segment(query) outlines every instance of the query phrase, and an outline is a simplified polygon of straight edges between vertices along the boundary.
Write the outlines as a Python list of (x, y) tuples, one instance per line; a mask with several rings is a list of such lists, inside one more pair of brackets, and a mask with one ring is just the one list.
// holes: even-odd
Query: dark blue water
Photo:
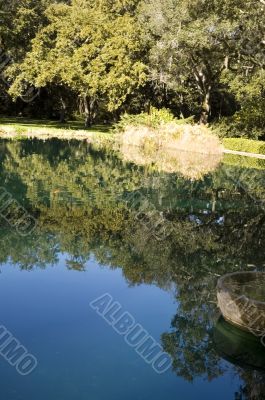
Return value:
[[(1, 184), (37, 221), (37, 227), (26, 236), (21, 236), (14, 225), (1, 218), (0, 245), (0, 321), (38, 361), (37, 368), (27, 376), (22, 376), (4, 358), (0, 356), (1, 396), (4, 400), (133, 399), (263, 399), (265, 395), (265, 379), (262, 366), (256, 369), (254, 352), (249, 366), (241, 360), (242, 350), (239, 346), (229, 355), (230, 341), (239, 341), (232, 328), (222, 344), (216, 342), (219, 314), (216, 304), (215, 286), (218, 276), (234, 270), (264, 270), (264, 170), (238, 167), (224, 164), (200, 181), (191, 181), (176, 173), (163, 173), (124, 163), (116, 153), (91, 148), (86, 143), (47, 141), (1, 142)], [(137, 354), (111, 326), (90, 307), (90, 302), (108, 292), (161, 346), (172, 357), (173, 365), (166, 373), (159, 374)], [(137, 193), (138, 202), (128, 202), (128, 194)], [(167, 234), (160, 235), (163, 223)], [(157, 229), (158, 215), (162, 216)]]
[(47, 267), (46, 271), (21, 272), (11, 268), (4, 268), (1, 281), (1, 320), (38, 359), (38, 368), (29, 377), (20, 377), (14, 368), (1, 361), (2, 395), (4, 399), (48, 399), (88, 399), (110, 399), (125, 398), (132, 399), (167, 398), (194, 399), (196, 394), (200, 393), (201, 398), (210, 398), (214, 396), (219, 399), (229, 396), (237, 388), (239, 378), (232, 379), (229, 373), (210, 384), (199, 378), (193, 385), (169, 372), (158, 376), (122, 338), (114, 331), (89, 308), (89, 301), (106, 292), (110, 293), (159, 341), (160, 334), (168, 329), (172, 316), (177, 308), (173, 295), (153, 286), (145, 285), (130, 289), (119, 271), (111, 271), (107, 268), (102, 268), (94, 261), (89, 262), (86, 272), (81, 273), (65, 270), (65, 257), (62, 256), (56, 268)]

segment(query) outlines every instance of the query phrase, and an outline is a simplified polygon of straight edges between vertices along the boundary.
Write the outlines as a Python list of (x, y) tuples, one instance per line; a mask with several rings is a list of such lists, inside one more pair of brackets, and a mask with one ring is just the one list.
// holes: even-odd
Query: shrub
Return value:
[(220, 135), (223, 137), (243, 137), (249, 139), (263, 139), (265, 130), (265, 115), (264, 111), (265, 107), (265, 94), (264, 90), (265, 72), (263, 68), (243, 76), (239, 74), (234, 75), (227, 70), (223, 71), (221, 78), (222, 83), (227, 86), (233, 95), (238, 106), (238, 109), (232, 116), (224, 118), (218, 123)]
[(265, 125), (265, 118), (263, 117), (264, 121), (262, 121), (262, 117), (258, 118), (258, 117), (253, 110), (249, 109), (250, 110), (241, 110), (233, 115), (232, 117), (224, 117), (218, 122), (213, 125), (213, 130), (218, 136), (222, 138), (226, 137), (233, 138), (241, 138), (252, 139), (257, 140), (264, 137)]
[(265, 154), (265, 142), (263, 141), (259, 141), (247, 139), (239, 138), (225, 138), (224, 140), (223, 138), (223, 143), (226, 149), (246, 152), (260, 154)]
[(181, 119), (179, 120), (174, 117), (170, 110), (164, 108), (159, 110), (153, 107), (151, 107), (150, 113), (143, 113), (135, 115), (125, 114), (121, 117), (120, 121), (113, 127), (117, 133), (121, 133), (125, 131), (129, 127), (137, 127), (142, 126), (154, 129), (158, 128), (166, 124), (174, 123), (178, 124), (193, 123), (193, 117), (186, 119)]

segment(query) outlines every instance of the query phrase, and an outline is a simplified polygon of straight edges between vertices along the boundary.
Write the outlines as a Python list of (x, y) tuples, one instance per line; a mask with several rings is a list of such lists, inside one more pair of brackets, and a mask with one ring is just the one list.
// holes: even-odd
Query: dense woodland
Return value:
[(42, 0), (0, 0), (0, 43), (1, 51), (0, 114), (65, 120), (82, 117), (88, 126), (96, 122), (109, 123), (117, 120), (123, 112), (136, 113), (149, 110), (151, 106), (170, 108), (178, 118), (194, 116), (195, 120), (205, 123), (214, 123), (226, 136), (242, 136), (264, 139), (265, 113), (265, 6), (264, 0)]

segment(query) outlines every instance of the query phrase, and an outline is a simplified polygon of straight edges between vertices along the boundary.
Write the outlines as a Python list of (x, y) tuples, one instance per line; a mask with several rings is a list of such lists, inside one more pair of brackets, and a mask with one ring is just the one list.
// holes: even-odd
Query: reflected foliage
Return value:
[[(80, 272), (85, 271), (87, 263), (91, 257), (112, 269), (121, 268), (125, 278), (130, 285), (151, 284), (173, 291), (178, 307), (170, 330), (162, 335), (163, 346), (174, 358), (173, 368), (177, 374), (191, 381), (199, 376), (210, 380), (225, 373), (227, 366), (215, 348), (213, 332), (217, 314), (216, 303), (216, 281), (218, 276), (227, 272), (257, 268), (264, 269), (264, 241), (265, 237), (264, 192), (264, 171), (223, 165), (200, 181), (190, 181), (175, 173), (159, 173), (152, 168), (125, 163), (115, 152), (93, 147), (85, 142), (65, 142), (54, 140), (43, 142), (35, 140), (17, 142), (1, 141), (0, 182), (38, 221), (37, 229), (29, 236), (22, 238), (2, 219), (0, 231), (1, 248), (0, 261), (2, 265), (10, 261), (22, 269), (45, 268), (47, 264), (57, 266), (60, 252), (67, 253), (66, 268)], [(258, 394), (263, 390), (264, 380), (259, 373), (234, 367), (244, 383), (234, 399), (262, 399), (253, 393), (254, 387)], [(140, 194), (142, 211), (139, 219), (139, 211), (128, 202), (128, 194)], [(154, 235), (159, 214), (159, 223), (166, 226), (163, 241)]]

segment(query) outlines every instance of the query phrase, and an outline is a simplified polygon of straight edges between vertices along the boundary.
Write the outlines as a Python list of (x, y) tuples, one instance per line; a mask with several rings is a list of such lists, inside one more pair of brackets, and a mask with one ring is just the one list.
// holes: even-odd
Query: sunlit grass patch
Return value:
[(42, 120), (30, 120), (23, 118), (0, 118), (0, 137), (7, 138), (21, 139), (29, 137), (34, 137), (42, 139), (53, 138), (66, 139), (95, 140), (93, 139), (102, 140), (111, 140), (113, 133), (110, 128), (110, 126), (104, 125), (96, 125), (85, 130), (83, 122), (79, 121), (72, 121), (62, 124), (56, 121)]
[(223, 138), (223, 143), (226, 149), (251, 153), (261, 154), (265, 155), (265, 142), (263, 141), (253, 140), (242, 138)]

